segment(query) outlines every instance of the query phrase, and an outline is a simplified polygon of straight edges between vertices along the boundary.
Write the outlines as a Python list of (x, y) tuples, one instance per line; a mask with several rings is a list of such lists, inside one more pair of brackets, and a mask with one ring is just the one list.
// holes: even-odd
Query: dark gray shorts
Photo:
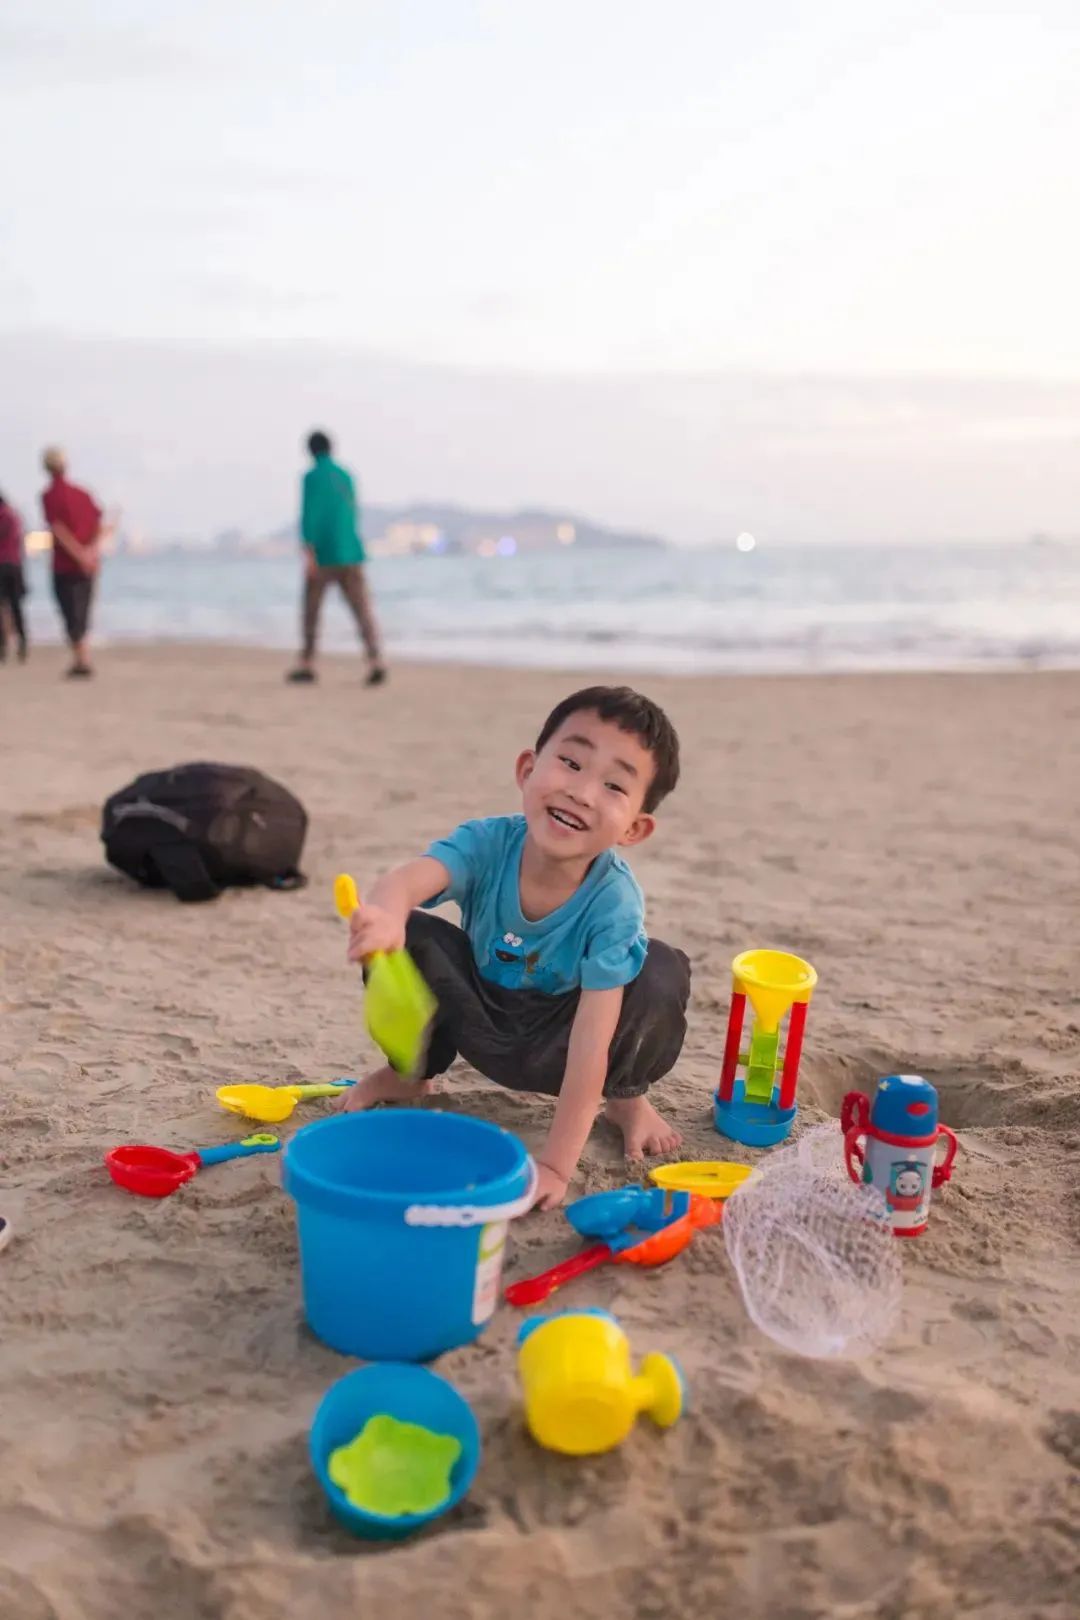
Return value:
[[(410, 913), (406, 944), (439, 1003), (423, 1077), (430, 1078), (446, 1071), (458, 1054), (486, 1077), (510, 1089), (558, 1096), (564, 1076), (569, 1039), (581, 991), (550, 996), (534, 990), (511, 990), (487, 982), (479, 973), (467, 934), (448, 920), (417, 910)], [(690, 987), (690, 964), (683, 952), (652, 939), (640, 974), (626, 987), (619, 1021), (610, 1051), (605, 1097), (639, 1096), (671, 1070), (679, 1056), (686, 1033), (686, 1010)]]
[(53, 574), (54, 593), (60, 609), (69, 641), (73, 644), (83, 640), (87, 634), (96, 576), (59, 574)]

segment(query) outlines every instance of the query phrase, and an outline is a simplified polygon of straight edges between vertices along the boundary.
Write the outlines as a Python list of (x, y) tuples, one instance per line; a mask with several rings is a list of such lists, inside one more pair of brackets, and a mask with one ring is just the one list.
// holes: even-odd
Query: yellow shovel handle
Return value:
[(283, 1087), (293, 1099), (300, 1100), (340, 1095), (348, 1087), (341, 1083), (331, 1083), (327, 1082)]
[[(343, 920), (348, 921), (352, 915), (360, 906), (360, 898), (355, 881), (350, 874), (341, 873), (334, 880), (334, 896), (336, 909)], [(366, 966), (384, 953), (373, 952), (363, 959)]]
[(335, 878), (333, 888), (335, 904), (339, 915), (347, 921), (359, 907), (360, 901), (355, 880), (348, 873), (342, 873)]

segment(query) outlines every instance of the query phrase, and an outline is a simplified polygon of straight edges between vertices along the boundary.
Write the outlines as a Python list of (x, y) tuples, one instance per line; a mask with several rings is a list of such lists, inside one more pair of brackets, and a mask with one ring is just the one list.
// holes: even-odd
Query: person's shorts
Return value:
[(53, 574), (54, 591), (69, 640), (73, 643), (83, 640), (87, 632), (95, 583), (95, 576), (59, 574)]

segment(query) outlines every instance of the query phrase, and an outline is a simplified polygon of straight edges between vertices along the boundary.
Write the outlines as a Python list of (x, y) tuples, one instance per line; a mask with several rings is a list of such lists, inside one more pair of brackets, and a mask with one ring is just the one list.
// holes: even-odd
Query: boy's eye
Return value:
[(625, 796), (627, 790), (619, 782), (609, 781), (604, 785), (609, 789)]
[(559, 756), (560, 761), (575, 771), (580, 771), (581, 767), (577, 761), (568, 756)]

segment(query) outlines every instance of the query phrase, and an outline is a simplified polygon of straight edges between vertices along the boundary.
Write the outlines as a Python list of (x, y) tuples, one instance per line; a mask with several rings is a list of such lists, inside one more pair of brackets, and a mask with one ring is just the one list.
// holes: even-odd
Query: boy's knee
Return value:
[(439, 923), (448, 926), (444, 919), (440, 919), (421, 909), (413, 909), (409, 914), (406, 924), (406, 948), (412, 951), (422, 947), (429, 940), (437, 936), (438, 929), (432, 926)]
[(690, 962), (685, 953), (659, 940), (650, 940), (646, 957), (635, 984), (639, 994), (647, 995), (651, 1000), (675, 1004), (684, 1011), (689, 1000), (691, 976)]
[(425, 977), (437, 976), (441, 965), (451, 964), (457, 967), (467, 966), (471, 959), (471, 947), (464, 931), (446, 919), (415, 908), (407, 919), (405, 945)]
[(605, 1097), (639, 1096), (671, 1070), (679, 1058), (686, 1032), (686, 1011), (690, 989), (690, 964), (684, 953), (658, 940), (651, 941), (642, 970), (627, 990), (616, 1035), (611, 1048)]

